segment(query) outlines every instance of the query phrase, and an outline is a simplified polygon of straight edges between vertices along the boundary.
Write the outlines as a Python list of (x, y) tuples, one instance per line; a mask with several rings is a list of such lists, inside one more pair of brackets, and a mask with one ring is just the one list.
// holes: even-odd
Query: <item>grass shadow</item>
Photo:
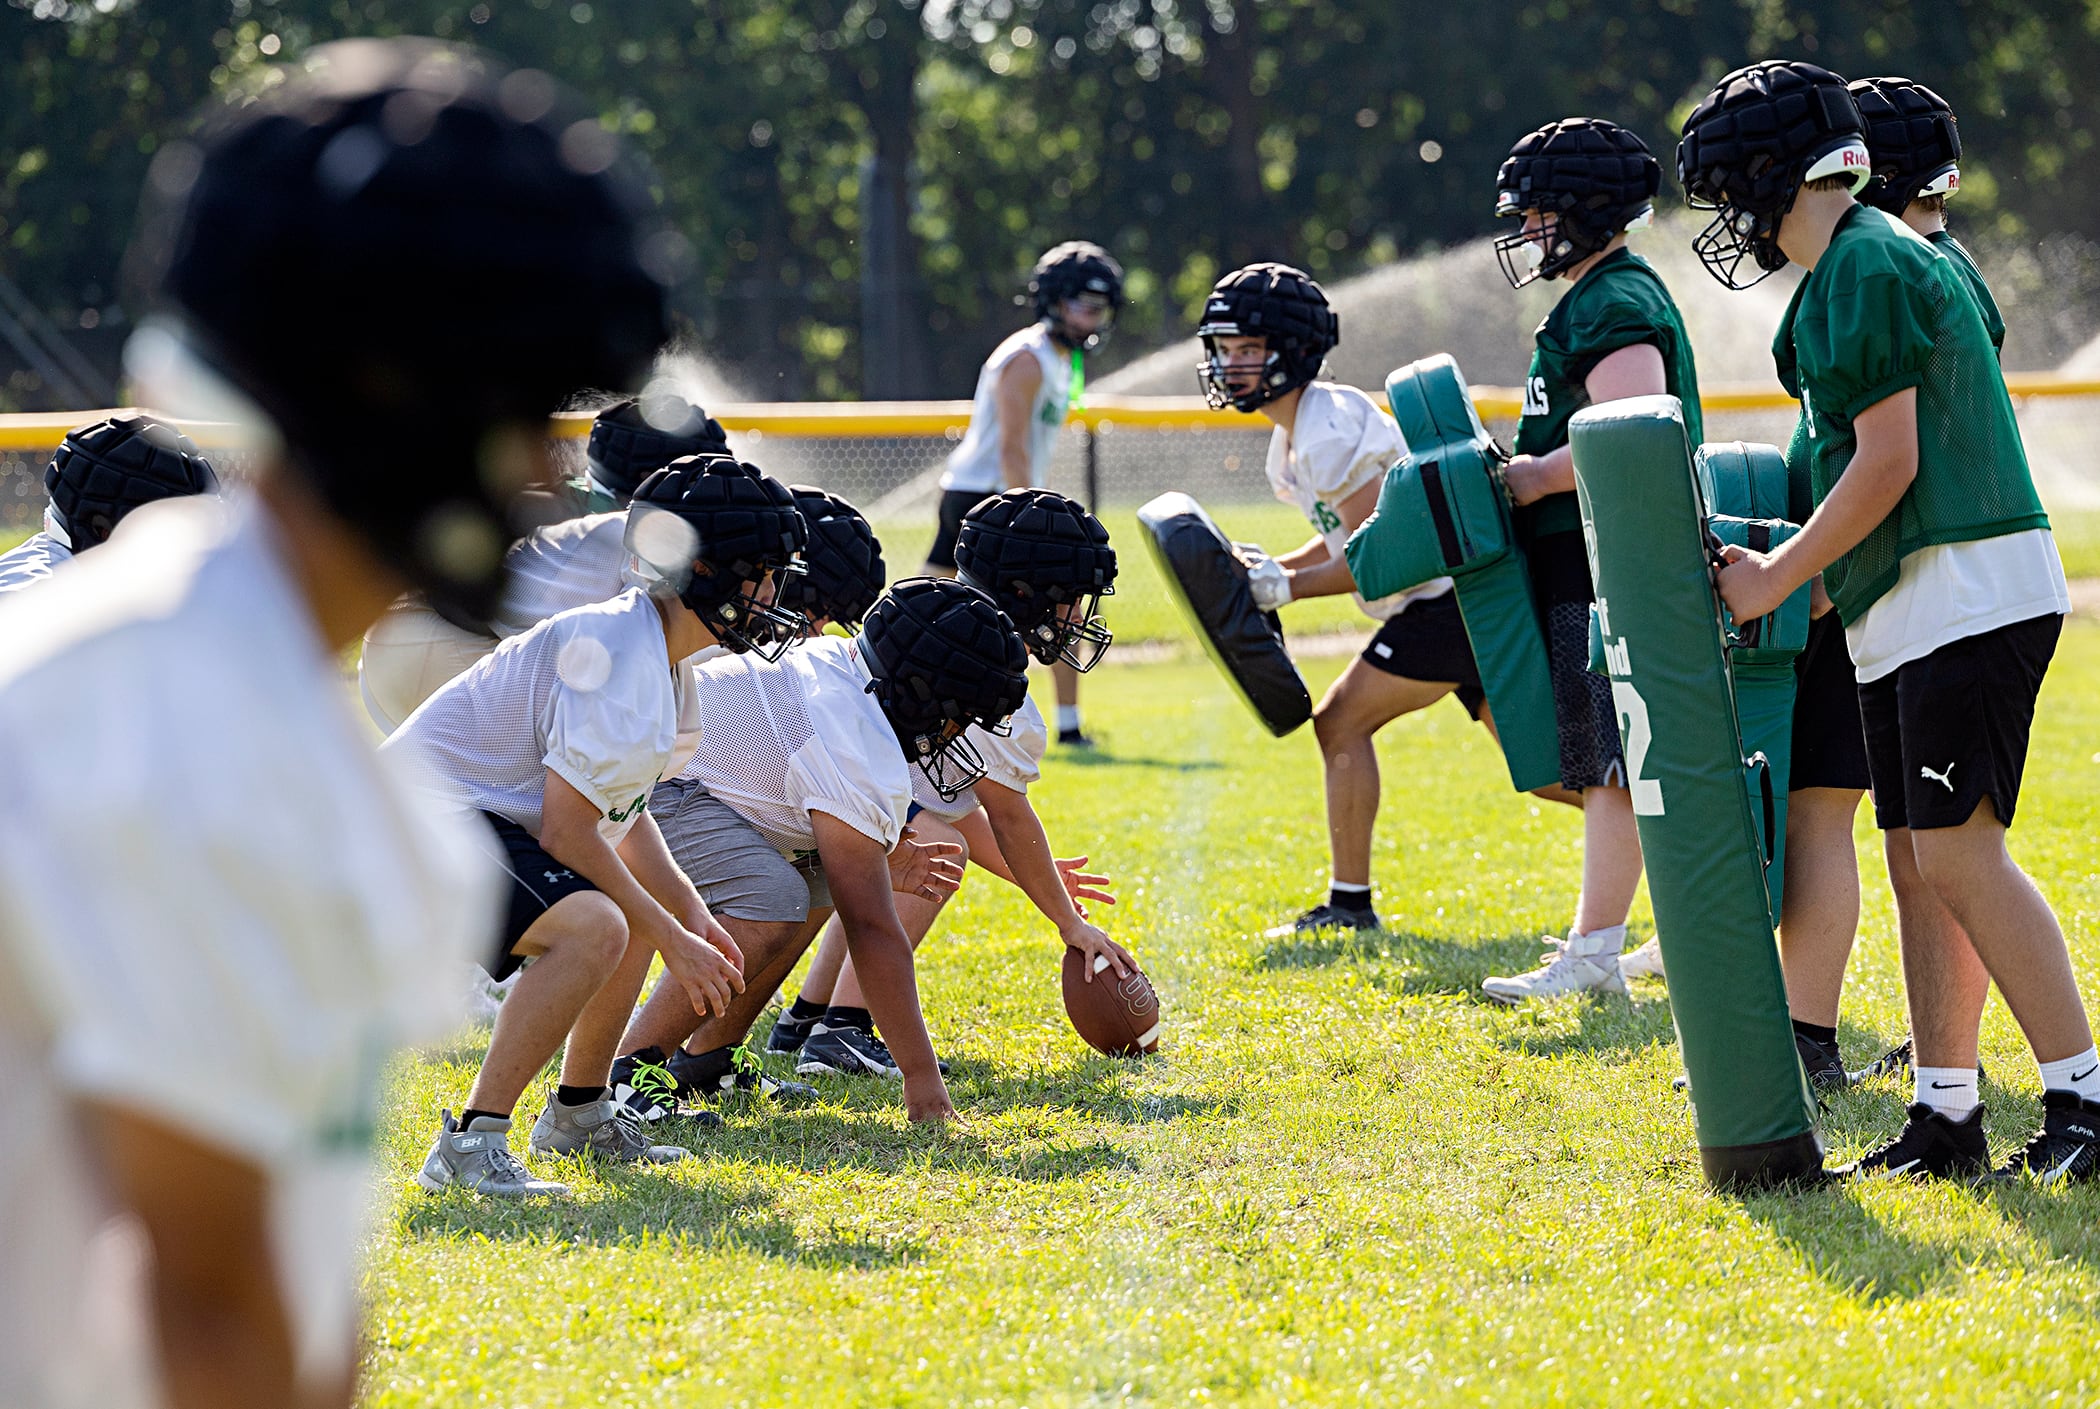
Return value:
[(1183, 773), (1218, 771), (1226, 767), (1224, 763), (1214, 760), (1169, 759), (1116, 753), (1098, 744), (1090, 748), (1067, 748), (1058, 750), (1051, 756), (1057, 763), (1085, 768), (1113, 767), (1134, 768)]
[(1859, 1202), (1856, 1188), (1834, 1181), (1807, 1190), (1751, 1194), (1740, 1202), (1746, 1214), (1794, 1252), (1806, 1267), (1837, 1290), (1871, 1304), (1912, 1299), (1930, 1292), (1968, 1267), (1974, 1256), (1957, 1248), (1914, 1240)]

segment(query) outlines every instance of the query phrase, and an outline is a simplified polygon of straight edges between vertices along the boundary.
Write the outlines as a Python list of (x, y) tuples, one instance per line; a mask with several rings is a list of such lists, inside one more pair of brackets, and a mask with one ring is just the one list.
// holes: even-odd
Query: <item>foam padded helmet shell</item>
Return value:
[[(1497, 217), (1518, 217), (1533, 209), (1554, 216), (1553, 244), (1534, 273), (1542, 278), (1556, 275), (1598, 252), (1640, 218), (1651, 213), (1660, 184), (1660, 164), (1636, 133), (1607, 120), (1577, 117), (1549, 123), (1518, 140), (1497, 172)], [(1524, 242), (1522, 235), (1505, 238)]]
[[(1303, 271), (1281, 263), (1258, 263), (1235, 270), (1217, 281), (1208, 297), (1196, 333), (1211, 354), (1198, 368), (1206, 396), (1215, 408), (1229, 404), (1246, 413), (1315, 379), (1339, 339), (1339, 318), (1320, 285)], [(1268, 361), (1252, 391), (1235, 394), (1226, 383), (1210, 340), (1217, 336), (1264, 336), (1268, 346)]]
[(196, 444), (172, 426), (146, 415), (109, 418), (68, 432), (45, 470), (44, 482), (53, 515), (75, 553), (104, 543), (118, 523), (134, 509), (161, 499), (219, 491), (217, 475)]
[(795, 484), (790, 491), (809, 531), (803, 573), (783, 585), (779, 601), (811, 618), (822, 616), (851, 629), (859, 624), (886, 584), (886, 568), (880, 542), (867, 520), (849, 501), (818, 488)]
[(1090, 293), (1104, 297), (1112, 309), (1120, 309), (1124, 300), (1124, 270), (1102, 246), (1088, 241), (1067, 241), (1051, 248), (1040, 257), (1031, 273), (1026, 290), (1038, 317), (1052, 316), (1057, 302)]
[(700, 408), (676, 396), (626, 398), (600, 411), (593, 420), (586, 448), (587, 473), (591, 487), (624, 505), (644, 478), (673, 461), (691, 455), (731, 453), (723, 427)]
[(1043, 488), (1018, 488), (985, 498), (970, 510), (961, 523), (954, 552), (962, 579), (988, 593), (1014, 623), (1033, 654), (1047, 663), (1057, 658), (1063, 643), (1059, 609), (1112, 592), (1118, 569), (1115, 551), (1102, 522), (1075, 499)]
[(1924, 85), (1897, 76), (1855, 80), (1848, 88), (1863, 121), (1874, 175), (1860, 194), (1861, 200), (1900, 218), (1909, 204), (1923, 194), (1951, 194), (1957, 186), (1961, 145), (1955, 115), (1945, 99)]
[[(755, 467), (728, 456), (686, 456), (644, 478), (631, 501), (625, 539), (628, 551), (654, 572), (677, 587), (680, 599), (712, 627), (740, 627), (744, 590), (793, 562), (807, 544), (807, 528), (790, 490)], [(651, 522), (660, 513), (683, 521), (686, 532), (665, 532)], [(704, 574), (692, 570), (696, 559), (711, 570)]]
[(959, 581), (918, 577), (894, 584), (868, 611), (860, 643), (873, 680), (870, 687), (912, 759), (920, 758), (919, 740), (941, 734), (950, 723), (996, 728), (1023, 705), (1027, 695), (1027, 655), (1012, 623), (986, 594)]
[(357, 39), (319, 46), (282, 82), (208, 120), (197, 137), (164, 145), (152, 166), (133, 268), (152, 285), (196, 352), (267, 414), (287, 445), (286, 461), (337, 515), (447, 613), (482, 620), (498, 605), (512, 501), (544, 472), (545, 417), (577, 390), (630, 385), (666, 338), (667, 243), (645, 225), (652, 200), (611, 134), (543, 72), (515, 70), (472, 48), (419, 39)]

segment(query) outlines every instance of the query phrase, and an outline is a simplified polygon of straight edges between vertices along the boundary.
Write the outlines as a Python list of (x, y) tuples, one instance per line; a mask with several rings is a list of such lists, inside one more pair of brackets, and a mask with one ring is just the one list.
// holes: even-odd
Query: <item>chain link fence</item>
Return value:
[[(1134, 510), (1160, 492), (1183, 490), (1201, 501), (1230, 536), (1279, 552), (1302, 544), (1311, 532), (1294, 508), (1276, 501), (1266, 483), (1267, 422), (1206, 411), (1196, 402), (1158, 400), (1088, 410), (1060, 439), (1047, 476), (1047, 486), (1089, 503), (1103, 517), (1119, 550), (1121, 576), (1103, 612), (1121, 642), (1170, 641), (1189, 637), (1140, 537)], [(934, 536), (941, 468), (961, 434), (967, 405), (944, 404), (930, 407), (848, 408), (735, 407), (718, 412), (738, 453), (784, 481), (819, 485), (859, 505), (877, 528), (892, 579), (917, 573)], [(2072, 385), (2022, 395), (2019, 412), (2038, 480), (2072, 576), (2100, 576), (2100, 388)], [(34, 530), (43, 507), (42, 473), (50, 448), (23, 444), (29, 437), (17, 426), (0, 447), (0, 545)], [(1795, 421), (1794, 405), (1776, 392), (1715, 396), (1704, 418), (1708, 439), (1786, 443)], [(1293, 604), (1287, 618), (1295, 633), (1369, 629), (1347, 598)], [(561, 422), (553, 442), (556, 464), (566, 472), (581, 473), (585, 420)], [(1510, 397), (1483, 389), (1482, 405), (1491, 429), (1507, 443), (1515, 430)], [(211, 452), (222, 473), (237, 481), (245, 468), (239, 453)]]

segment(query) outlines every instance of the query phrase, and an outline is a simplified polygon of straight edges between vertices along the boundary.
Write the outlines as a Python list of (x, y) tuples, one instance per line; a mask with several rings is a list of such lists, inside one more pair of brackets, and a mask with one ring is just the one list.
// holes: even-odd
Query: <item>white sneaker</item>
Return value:
[(1571, 933), (1567, 939), (1543, 938), (1548, 951), (1541, 955), (1541, 967), (1528, 973), (1510, 977), (1489, 977), (1481, 987), (1488, 996), (1509, 1005), (1581, 992), (1627, 995), (1627, 988), (1619, 970), (1617, 950), (1607, 950), (1599, 939)]
[(1666, 978), (1662, 956), (1657, 938), (1652, 938), (1633, 951), (1622, 954), (1619, 960), (1619, 971), (1622, 978), (1629, 981), (1639, 978), (1651, 977), (1661, 979)]

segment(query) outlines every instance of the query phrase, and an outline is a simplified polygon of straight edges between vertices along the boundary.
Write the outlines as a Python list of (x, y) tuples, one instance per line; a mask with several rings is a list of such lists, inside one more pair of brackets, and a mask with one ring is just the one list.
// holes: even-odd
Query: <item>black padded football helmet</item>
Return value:
[[(1320, 374), (1326, 356), (1339, 342), (1339, 320), (1320, 285), (1301, 270), (1279, 263), (1257, 263), (1234, 271), (1217, 282), (1208, 297), (1196, 334), (1203, 342), (1206, 356), (1196, 369), (1207, 401), (1214, 410), (1228, 405), (1247, 413), (1312, 381)], [(1247, 372), (1229, 373), (1214, 341), (1219, 336), (1257, 336), (1267, 339), (1267, 355), (1252, 388), (1243, 393), (1233, 391), (1231, 381)]]
[(796, 611), (808, 620), (824, 617), (856, 633), (867, 611), (883, 590), (887, 576), (880, 543), (867, 519), (847, 500), (816, 487), (797, 485), (790, 490), (808, 528), (808, 541), (803, 560), (804, 571), (785, 580), (776, 598), (780, 606)]
[(625, 508), (642, 479), (678, 459), (690, 455), (731, 454), (724, 429), (700, 408), (675, 395), (651, 395), (621, 400), (597, 413), (592, 423), (586, 450), (586, 480), (591, 499), (590, 512), (609, 512)]
[(1543, 126), (1518, 141), (1498, 171), (1495, 215), (1520, 218), (1535, 209), (1545, 217), (1544, 227), (1528, 234), (1520, 232), (1498, 238), (1495, 246), (1499, 262), (1513, 289), (1539, 278), (1553, 278), (1603, 250), (1616, 237), (1651, 221), (1660, 180), (1660, 165), (1637, 134), (1603, 119), (1570, 118)]
[(878, 700), (909, 760), (918, 766), (941, 797), (952, 800), (984, 775), (984, 761), (962, 732), (972, 725), (1000, 733), (1027, 698), (1027, 654), (1011, 622), (983, 592), (953, 579), (921, 578), (899, 581), (870, 609), (858, 646), (872, 676), (868, 689)]
[(1946, 100), (1926, 86), (1898, 76), (1855, 80), (1848, 88), (1863, 121), (1874, 175), (1858, 196), (1864, 202), (1900, 218), (1911, 202), (1922, 197), (1951, 195), (1958, 190), (1961, 147), (1955, 116)]
[(954, 548), (959, 578), (989, 595), (1014, 623), (1030, 653), (1045, 665), (1061, 660), (1083, 673), (1097, 664), (1114, 638), (1098, 616), (1100, 598), (1112, 592), (1117, 570), (1116, 555), (1102, 522), (1074, 499), (1042, 488), (1019, 488), (985, 498), (964, 516)]
[(1090, 294), (1106, 299), (1111, 320), (1123, 303), (1124, 272), (1103, 247), (1088, 241), (1070, 241), (1058, 245), (1043, 254), (1034, 267), (1026, 288), (1037, 318), (1048, 325), (1054, 339), (1067, 348), (1092, 351), (1107, 335), (1109, 323), (1090, 333), (1081, 334), (1064, 323), (1062, 305), (1067, 300)]
[(50, 519), (76, 554), (104, 543), (117, 524), (133, 510), (157, 499), (218, 492), (217, 475), (196, 444), (172, 426), (145, 415), (112, 418), (68, 431), (45, 471), (44, 484), (49, 499)]
[(644, 478), (630, 502), (624, 539), (632, 568), (644, 579), (667, 583), (728, 649), (775, 660), (806, 633), (806, 619), (777, 600), (783, 582), (801, 571), (800, 556), (807, 542), (807, 528), (788, 488), (755, 468), (728, 456), (687, 456)]

